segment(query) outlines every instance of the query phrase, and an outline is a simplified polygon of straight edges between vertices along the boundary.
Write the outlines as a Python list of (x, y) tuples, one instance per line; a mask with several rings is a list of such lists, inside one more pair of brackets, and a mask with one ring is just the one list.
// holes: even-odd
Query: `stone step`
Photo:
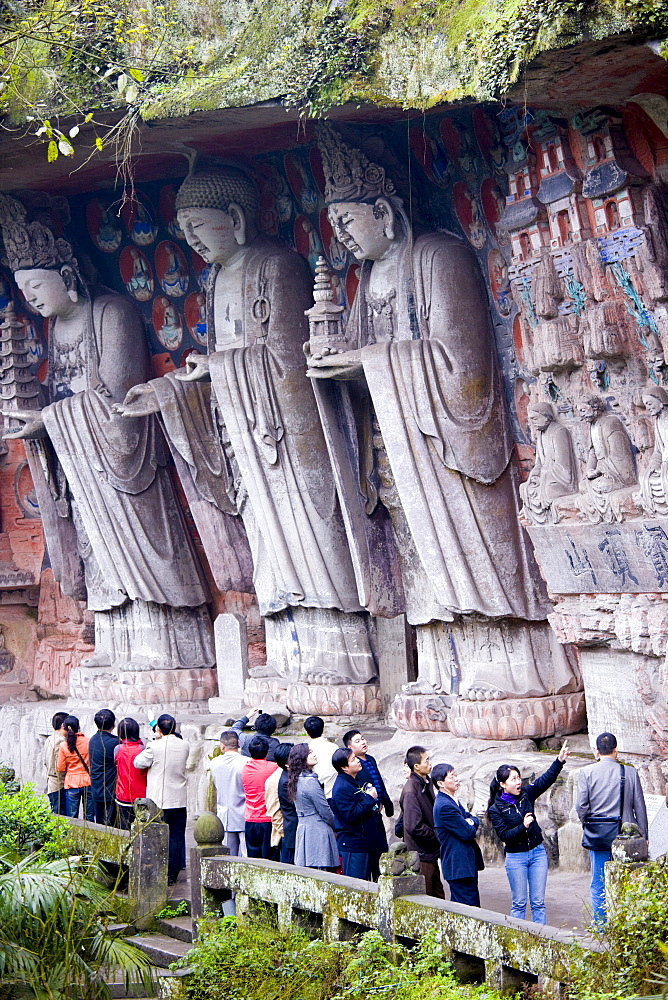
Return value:
[(111, 923), (107, 925), (107, 934), (108, 934), (114, 937), (121, 936), (128, 936), (135, 933), (135, 926), (129, 923)]
[(192, 917), (188, 916), (182, 916), (173, 918), (157, 919), (156, 926), (160, 933), (183, 942), (192, 943), (193, 939), (193, 926)]
[(107, 986), (112, 1000), (124, 1000), (124, 998), (142, 998), (157, 997), (157, 984), (149, 994), (142, 986), (132, 985), (127, 991), (125, 985), (121, 978), (117, 980), (107, 981)]
[(154, 965), (160, 968), (168, 968), (171, 963), (183, 957), (193, 947), (190, 943), (162, 934), (149, 934), (144, 936), (138, 935), (126, 938), (128, 942), (137, 946), (150, 958)]

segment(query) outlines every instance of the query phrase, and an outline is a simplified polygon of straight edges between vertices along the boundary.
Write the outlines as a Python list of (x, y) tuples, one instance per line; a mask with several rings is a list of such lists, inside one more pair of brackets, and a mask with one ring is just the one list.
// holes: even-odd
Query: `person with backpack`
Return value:
[(53, 731), (46, 739), (44, 746), (44, 763), (47, 774), (47, 785), (46, 790), (52, 812), (56, 814), (67, 815), (66, 796), (63, 786), (63, 775), (59, 773), (57, 769), (58, 753), (60, 746), (65, 741), (65, 733), (63, 729), (63, 723), (67, 716), (68, 712), (58, 712), (53, 715), (51, 722)]
[(78, 718), (70, 715), (64, 719), (62, 727), (66, 738), (60, 745), (58, 753), (57, 770), (64, 777), (63, 784), (66, 798), (67, 816), (77, 818), (82, 802), (85, 819), (89, 822), (95, 822), (95, 809), (93, 799), (90, 793), (91, 780), (88, 745), (88, 738), (81, 732)]
[(591, 871), (591, 899), (594, 925), (600, 929), (605, 925), (607, 919), (604, 875), (606, 862), (612, 859), (611, 846), (623, 823), (633, 823), (637, 825), (643, 837), (648, 840), (648, 822), (645, 802), (637, 771), (632, 767), (618, 763), (617, 738), (611, 733), (604, 732), (596, 738), (596, 753), (598, 761), (581, 769), (579, 775), (576, 810), (583, 826), (582, 846), (589, 850)]
[(487, 814), (495, 831), (504, 844), (506, 857), (505, 866), (512, 897), (511, 916), (525, 919), (528, 893), (533, 923), (546, 924), (545, 893), (548, 868), (548, 860), (541, 829), (535, 818), (533, 810), (536, 799), (555, 783), (569, 754), (566, 741), (557, 758), (546, 771), (526, 787), (522, 787), (522, 779), (518, 768), (514, 765), (504, 764), (499, 767), (491, 784)]

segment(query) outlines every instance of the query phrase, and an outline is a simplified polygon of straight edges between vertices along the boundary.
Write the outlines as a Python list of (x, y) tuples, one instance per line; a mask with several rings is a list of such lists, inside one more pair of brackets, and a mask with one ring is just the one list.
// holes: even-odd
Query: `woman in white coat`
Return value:
[(313, 767), (318, 763), (316, 755), (305, 742), (292, 747), (288, 759), (288, 796), (294, 801), (298, 817), (298, 823), (296, 836), (294, 865), (336, 871), (340, 864), (339, 853), (334, 832), (335, 819)]
[(169, 826), (168, 885), (176, 884), (180, 870), (185, 867), (185, 838), (187, 815), (187, 801), (186, 776), (189, 747), (176, 732), (176, 721), (172, 716), (165, 714), (157, 718), (156, 737), (134, 760), (134, 766), (139, 769), (148, 769), (146, 795), (162, 810), (164, 822)]

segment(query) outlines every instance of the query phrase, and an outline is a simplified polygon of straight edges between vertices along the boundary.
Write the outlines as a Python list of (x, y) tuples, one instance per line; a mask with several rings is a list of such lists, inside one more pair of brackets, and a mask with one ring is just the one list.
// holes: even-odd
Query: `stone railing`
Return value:
[(392, 876), (389, 858), (377, 884), (353, 878), (268, 861), (226, 856), (195, 848), (191, 852), (193, 916), (221, 916), (221, 905), (235, 893), (238, 920), (246, 918), (261, 904), (275, 911), (279, 927), (285, 930), (295, 923), (315, 930), (330, 940), (345, 940), (362, 931), (377, 928), (386, 939), (414, 945), (429, 930), (434, 931), (462, 981), (484, 981), (498, 990), (514, 993), (525, 983), (539, 983), (544, 995), (563, 996), (570, 958), (575, 944), (586, 951), (600, 951), (600, 945), (584, 935), (535, 924), (487, 910), (427, 897), (423, 876), (408, 872)]
[(167, 872), (168, 850), (168, 826), (158, 819), (160, 812), (151, 800), (137, 800), (144, 804), (136, 810), (138, 818), (128, 831), (69, 818), (74, 851), (90, 855), (98, 860), (128, 871), (128, 887), (127, 894), (132, 922), (140, 930), (152, 925), (155, 913), (164, 907), (168, 898)]

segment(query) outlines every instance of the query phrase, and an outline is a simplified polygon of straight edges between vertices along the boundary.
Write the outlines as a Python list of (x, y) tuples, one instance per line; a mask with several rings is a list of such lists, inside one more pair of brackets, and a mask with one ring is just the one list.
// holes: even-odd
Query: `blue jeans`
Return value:
[(350, 852), (342, 851), (341, 854), (343, 873), (347, 876), (366, 880), (370, 880), (370, 855), (366, 853)]
[(67, 816), (75, 818), (78, 816), (80, 804), (83, 798), (83, 809), (85, 819), (89, 822), (95, 822), (95, 805), (88, 785), (82, 787), (66, 789)]
[(66, 793), (64, 789), (62, 789), (57, 791), (48, 793), (48, 797), (52, 813), (63, 815), (67, 815), (67, 806)]
[(525, 920), (527, 900), (527, 887), (531, 909), (532, 921), (539, 924), (546, 924), (546, 913), (544, 899), (548, 868), (548, 859), (544, 845), (541, 844), (527, 852), (508, 853), (504, 862), (512, 896), (511, 916)]
[(592, 877), (590, 890), (591, 895), (593, 922), (597, 927), (601, 928), (605, 925), (607, 918), (604, 873), (605, 862), (611, 861), (612, 857), (611, 850), (589, 850)]

